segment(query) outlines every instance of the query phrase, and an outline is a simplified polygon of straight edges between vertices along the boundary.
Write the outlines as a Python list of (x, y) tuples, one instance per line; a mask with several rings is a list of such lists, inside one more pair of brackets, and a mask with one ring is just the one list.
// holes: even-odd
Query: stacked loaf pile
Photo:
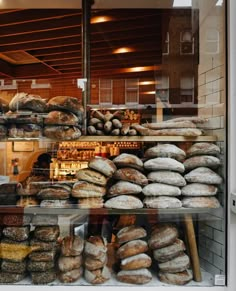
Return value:
[(107, 197), (109, 198), (105, 203), (105, 208), (128, 209), (133, 209), (142, 208), (143, 204), (139, 196), (142, 191), (142, 187), (148, 184), (147, 177), (143, 173), (143, 163), (141, 159), (134, 155), (130, 154), (123, 153), (116, 157), (113, 161), (117, 168), (112, 178), (119, 182), (117, 182), (109, 188)]
[(74, 183), (72, 191), (72, 196), (78, 200), (78, 208), (102, 208), (104, 200), (103, 198), (106, 193), (106, 188), (109, 178), (113, 175), (116, 170), (115, 164), (110, 160), (106, 158), (98, 157), (94, 157), (96, 158), (91, 159), (88, 164), (88, 168), (80, 169), (76, 174), (78, 181)]
[(186, 182), (182, 175), (184, 172), (184, 166), (182, 162), (185, 157), (185, 152), (176, 146), (172, 144), (159, 144), (153, 147), (146, 150), (144, 156), (147, 159), (144, 163), (144, 167), (148, 172), (147, 177), (150, 183), (142, 189), (143, 194), (145, 195), (144, 204), (147, 208), (179, 208), (183, 205), (178, 197), (182, 194), (181, 193), (180, 187), (185, 186)]
[(148, 251), (148, 246), (147, 242), (143, 240), (147, 235), (146, 230), (140, 226), (131, 225), (123, 228), (119, 230), (116, 236), (117, 243), (119, 244), (119, 248), (117, 250), (117, 256), (120, 261), (120, 270), (117, 274), (117, 279), (122, 282), (126, 283), (137, 284), (144, 284), (149, 282), (152, 280), (152, 276), (148, 268), (151, 266), (152, 262), (151, 258), (145, 253)]
[(183, 241), (178, 238), (178, 229), (174, 225), (168, 224), (160, 224), (155, 226), (151, 234), (150, 238), (148, 242), (149, 247), (153, 250), (153, 257), (156, 262), (157, 260), (158, 272), (158, 276), (159, 280), (165, 283), (177, 285), (183, 285), (187, 283), (192, 280), (192, 273), (188, 269), (190, 265), (190, 260), (187, 254), (184, 253), (185, 249), (185, 245)]
[(29, 246), (29, 241), (30, 225), (31, 217), (26, 215), (5, 215), (3, 219), (3, 224), (1, 244), (1, 256), (0, 279), (0, 283), (15, 283), (21, 281), (26, 276), (27, 272), (27, 256), (32, 250)]
[(84, 109), (77, 98), (68, 96), (57, 96), (50, 99), (47, 103), (47, 111), (50, 111), (44, 119), (44, 126), (43, 133), (46, 137), (54, 139), (67, 140), (71, 140), (79, 138), (81, 135), (81, 126), (83, 122)]
[(194, 144), (187, 150), (187, 158), (184, 162), (185, 169), (187, 173), (184, 176), (188, 184), (182, 188), (182, 194), (184, 198), (182, 200), (183, 207), (188, 207), (193, 208), (197, 207), (216, 208), (220, 207), (220, 203), (215, 196), (218, 190), (218, 185), (222, 183), (222, 179), (216, 171), (221, 164), (221, 160), (217, 157), (220, 153), (220, 148), (216, 145), (212, 143), (203, 142)]
[(70, 201), (71, 191), (71, 185), (64, 183), (52, 183), (54, 184), (49, 183), (45, 183), (43, 187), (39, 190), (36, 196), (37, 196), (38, 201), (40, 201), (40, 207), (55, 208), (65, 208), (70, 206), (71, 205)]
[(33, 252), (29, 255), (29, 259), (27, 265), (27, 269), (30, 273), (33, 284), (48, 284), (56, 279), (56, 269), (57, 265), (56, 262), (58, 245), (57, 240), (59, 236), (60, 231), (58, 223), (58, 217), (55, 215), (38, 215), (33, 217), (32, 224), (35, 228), (32, 234), (32, 237), (30, 241), (31, 246), (34, 246), (39, 248), (37, 251)]
[(107, 266), (107, 242), (105, 238), (101, 236), (91, 236), (86, 240), (85, 244), (84, 253), (84, 265), (85, 269), (84, 273), (84, 277), (87, 282), (93, 284), (100, 284), (104, 283), (109, 280), (111, 276), (109, 268)]
[(84, 247), (84, 240), (78, 236), (68, 236), (64, 237), (61, 243), (60, 250), (60, 256), (58, 260), (58, 266), (59, 272), (58, 277), (61, 282), (66, 283), (71, 283), (76, 281), (82, 276), (83, 272), (83, 257), (82, 255)]

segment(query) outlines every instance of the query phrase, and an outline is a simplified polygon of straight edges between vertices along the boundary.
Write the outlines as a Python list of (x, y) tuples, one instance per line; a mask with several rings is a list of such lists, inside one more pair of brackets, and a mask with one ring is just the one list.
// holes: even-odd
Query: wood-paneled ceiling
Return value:
[[(17, 79), (56, 78), (61, 77), (78, 78), (82, 78), (82, 71), (81, 67), (82, 63), (81, 50), (82, 46), (81, 29), (81, 19), (82, 13), (81, 9), (6, 9), (0, 11), (0, 79)], [(130, 67), (157, 66), (161, 64), (162, 58), (162, 50), (167, 24), (171, 10), (159, 9), (110, 9), (108, 10), (92, 10), (92, 17), (104, 15), (108, 16), (112, 19), (107, 22), (91, 24), (91, 77), (98, 78), (118, 78), (125, 75), (121, 72)], [(122, 47), (130, 47), (135, 51), (128, 53), (118, 54), (114, 54), (113, 50)], [(127, 73), (128, 76), (153, 75), (154, 71)]]

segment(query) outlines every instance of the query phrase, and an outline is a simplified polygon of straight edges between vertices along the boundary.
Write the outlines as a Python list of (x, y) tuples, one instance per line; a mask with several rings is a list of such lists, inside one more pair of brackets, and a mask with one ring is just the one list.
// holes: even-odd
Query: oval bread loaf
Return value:
[(118, 258), (122, 259), (136, 255), (148, 251), (148, 247), (147, 242), (143, 241), (144, 240), (136, 239), (138, 240), (133, 240), (126, 243), (119, 247), (116, 254)]
[(145, 253), (141, 253), (130, 257), (125, 258), (121, 260), (121, 264), (120, 266), (122, 270), (136, 270), (142, 268), (147, 268), (151, 266), (152, 261), (150, 257), (146, 254)]
[(143, 170), (143, 163), (141, 159), (140, 159), (136, 156), (132, 154), (123, 153), (113, 159), (113, 161), (118, 168), (125, 167), (131, 167), (139, 170)]
[(151, 158), (164, 157), (171, 158), (175, 159), (179, 161), (183, 161), (185, 159), (186, 155), (184, 151), (178, 147), (172, 144), (159, 144), (155, 146), (150, 148), (145, 151), (144, 156), (146, 158)]
[(108, 267), (104, 266), (103, 268), (92, 271), (85, 269), (84, 276), (86, 281), (92, 284), (101, 284), (105, 282), (110, 279), (111, 275), (109, 270)]
[(140, 185), (136, 184), (126, 181), (118, 181), (118, 182), (111, 186), (109, 190), (108, 191), (108, 196), (110, 197), (120, 195), (134, 194), (138, 194), (142, 192), (142, 188)]
[(76, 176), (78, 180), (81, 180), (96, 184), (97, 185), (102, 186), (106, 186), (107, 182), (107, 178), (102, 174), (98, 172), (88, 168), (84, 168), (76, 172)]
[(63, 256), (59, 257), (58, 262), (58, 267), (61, 272), (65, 272), (80, 268), (82, 266), (83, 260), (82, 255), (78, 255), (80, 256)]
[(99, 172), (108, 177), (111, 177), (114, 173), (116, 171), (116, 167), (114, 163), (110, 160), (106, 158), (100, 157), (93, 157), (89, 162), (88, 167)]
[(140, 268), (142, 269), (134, 270), (123, 270), (118, 272), (117, 275), (117, 280), (118, 280), (125, 283), (136, 284), (145, 284), (151, 281), (152, 279), (152, 275), (148, 269), (146, 268)]
[(79, 268), (78, 268), (65, 272), (59, 272), (58, 277), (58, 279), (61, 281), (59, 282), (67, 283), (71, 283), (76, 281), (82, 276), (83, 272), (83, 268), (81, 267)]
[(92, 183), (85, 181), (77, 181), (79, 182), (75, 182), (72, 189), (72, 196), (76, 198), (81, 198), (98, 197), (103, 197), (106, 193), (106, 188), (101, 186), (96, 185)]
[(178, 236), (178, 232), (177, 228), (173, 225), (167, 224), (159, 224), (161, 225), (156, 225), (154, 229), (151, 234), (151, 236), (148, 242), (149, 247), (152, 249), (156, 249), (165, 247), (174, 243)]
[(180, 173), (176, 172), (167, 171), (163, 171), (159, 170), (161, 171), (153, 171), (149, 173), (148, 173), (147, 177), (149, 181), (154, 182), (156, 182), (170, 185), (175, 186), (181, 187), (186, 185), (186, 182), (184, 178)]
[(188, 157), (192, 156), (203, 155), (211, 155), (216, 156), (220, 154), (220, 148), (216, 145), (212, 143), (202, 142), (198, 143), (196, 143), (191, 146), (187, 151), (187, 155)]
[(146, 237), (147, 236), (147, 232), (146, 231), (143, 227), (132, 225), (125, 227), (119, 230), (116, 236), (116, 241), (119, 243), (123, 243), (134, 240)]
[(84, 247), (84, 240), (80, 237), (76, 235), (72, 236), (68, 236), (64, 237), (61, 243), (61, 248), (60, 248), (62, 257), (63, 256), (76, 256), (81, 255), (82, 252)]
[(146, 176), (136, 169), (131, 168), (127, 167), (119, 169), (114, 173), (113, 177), (114, 179), (126, 181), (131, 182), (137, 184), (141, 186), (147, 185), (148, 184), (148, 180), (146, 177)]
[(163, 209), (170, 208), (180, 208), (182, 207), (182, 203), (179, 199), (175, 197), (164, 196), (160, 196), (158, 197), (146, 197), (143, 202), (146, 207), (149, 208)]
[(198, 183), (192, 183), (183, 187), (181, 190), (182, 195), (187, 196), (211, 196), (216, 195), (216, 194), (218, 190), (217, 186), (204, 184)]
[(182, 272), (173, 273), (163, 272), (158, 272), (158, 277), (160, 281), (168, 284), (177, 285), (184, 285), (191, 281), (193, 278), (192, 274), (189, 270), (185, 270)]
[(220, 204), (216, 197), (185, 197), (182, 199), (182, 203), (183, 207), (190, 208), (219, 208), (220, 206)]
[(164, 196), (162, 195), (169, 196), (177, 196), (181, 195), (181, 191), (179, 187), (169, 185), (160, 183), (152, 183), (143, 187), (142, 192), (145, 196)]
[(213, 184), (217, 185), (222, 183), (223, 181), (223, 179), (216, 173), (212, 170), (206, 167), (200, 167), (191, 171), (183, 177), (185, 178), (187, 182), (192, 183), (198, 183), (209, 184)]
[(34, 232), (34, 237), (42, 241), (56, 241), (59, 236), (60, 232), (59, 225), (54, 225), (56, 226), (36, 226)]
[(107, 250), (107, 242), (105, 238), (100, 236), (90, 236), (85, 243), (84, 254), (92, 257), (98, 259), (106, 254)]
[(176, 257), (180, 254), (186, 249), (183, 241), (179, 239), (176, 239), (173, 244), (167, 246), (162, 248), (156, 249), (153, 252), (153, 258), (159, 262), (165, 262), (170, 260)]
[(104, 200), (100, 197), (92, 197), (88, 198), (79, 198), (78, 201), (78, 208), (82, 209), (99, 208), (103, 208), (104, 202)]
[(186, 170), (191, 170), (200, 167), (206, 167), (210, 168), (215, 169), (220, 166), (221, 162), (220, 161), (217, 157), (205, 155), (199, 155), (201, 156), (197, 156), (191, 157), (189, 158), (184, 161), (184, 165)]
[(107, 256), (105, 253), (103, 257), (102, 255), (99, 259), (95, 259), (95, 258), (89, 256), (85, 257), (85, 261), (84, 264), (86, 269), (92, 271), (94, 270), (103, 268), (106, 265), (107, 261)]
[(183, 164), (179, 162), (174, 159), (170, 158), (165, 158), (159, 157), (157, 158), (151, 159), (144, 162), (144, 168), (150, 171), (165, 170), (175, 171), (181, 173), (183, 173), (185, 169)]
[(106, 208), (121, 209), (136, 209), (143, 208), (143, 204), (141, 200), (138, 198), (131, 195), (120, 195), (109, 199), (104, 203), (104, 207)]
[(183, 253), (169, 261), (163, 262), (164, 263), (159, 263), (158, 266), (160, 270), (160, 271), (164, 272), (168, 272), (172, 273), (181, 272), (185, 270), (189, 267), (190, 263), (190, 259), (189, 259), (188, 255), (187, 255)]

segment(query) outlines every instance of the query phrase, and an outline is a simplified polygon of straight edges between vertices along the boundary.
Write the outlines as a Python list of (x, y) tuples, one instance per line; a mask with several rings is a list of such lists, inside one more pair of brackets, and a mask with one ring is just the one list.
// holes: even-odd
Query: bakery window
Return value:
[(193, 103), (194, 101), (194, 77), (191, 75), (182, 75), (180, 79), (180, 93), (181, 103)]
[(194, 54), (194, 37), (192, 36), (192, 32), (189, 30), (185, 30), (180, 33), (180, 54), (183, 55), (190, 55)]
[(128, 104), (138, 104), (139, 102), (139, 79), (125, 79), (125, 103)]
[(113, 97), (113, 81), (110, 79), (99, 79), (99, 103), (102, 104), (112, 104), (112, 99), (113, 101), (112, 95)]

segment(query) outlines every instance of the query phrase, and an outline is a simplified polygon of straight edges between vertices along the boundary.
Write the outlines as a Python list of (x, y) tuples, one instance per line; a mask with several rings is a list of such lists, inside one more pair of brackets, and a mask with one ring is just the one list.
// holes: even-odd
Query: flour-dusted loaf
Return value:
[(220, 148), (216, 145), (212, 143), (204, 142), (200, 142), (198, 143), (194, 143), (187, 151), (187, 155), (188, 157), (192, 156), (203, 155), (211, 155), (216, 156), (220, 154)]
[(96, 259), (99, 259), (105, 255), (107, 251), (107, 242), (105, 238), (97, 235), (98, 236), (91, 236), (87, 239), (85, 243), (84, 254), (92, 257)]
[(188, 120), (184, 120), (186, 121), (174, 122), (166, 122), (166, 121), (154, 123), (147, 123), (141, 125), (143, 126), (150, 129), (164, 129), (185, 128), (196, 128), (196, 124)]
[(145, 253), (141, 253), (130, 257), (125, 258), (121, 260), (121, 264), (120, 266), (122, 270), (136, 270), (142, 268), (147, 268), (151, 266), (152, 261), (150, 257), (146, 254)]
[(180, 208), (182, 207), (182, 203), (179, 198), (168, 196), (160, 196), (156, 197), (146, 197), (143, 202), (146, 208), (155, 208), (159, 209), (174, 208)]
[(164, 272), (168, 272), (172, 273), (181, 272), (187, 269), (190, 265), (190, 260), (188, 256), (184, 253), (183, 253), (178, 256), (168, 261), (161, 263), (158, 264), (160, 271)]
[(119, 243), (124, 243), (130, 241), (135, 240), (146, 237), (147, 236), (147, 232), (146, 231), (143, 227), (134, 225), (129, 225), (131, 226), (127, 226), (119, 230), (116, 236), (116, 241)]
[(101, 173), (108, 177), (111, 177), (114, 173), (116, 171), (116, 167), (114, 163), (110, 160), (106, 158), (100, 157), (93, 157), (89, 162), (88, 167)]
[(107, 254), (104, 253), (104, 255), (99, 257), (98, 259), (93, 258), (95, 257), (86, 256), (85, 259), (84, 264), (86, 269), (92, 271), (94, 270), (103, 268), (106, 265), (107, 261)]
[(118, 168), (125, 167), (131, 167), (139, 170), (143, 170), (143, 164), (142, 160), (135, 155), (131, 154), (123, 153), (113, 159), (113, 161)]
[(146, 176), (139, 171), (135, 169), (127, 167), (119, 169), (114, 173), (113, 177), (114, 179), (126, 181), (130, 182), (143, 186), (148, 184), (148, 180)]
[(72, 196), (76, 198), (84, 198), (99, 197), (103, 197), (106, 193), (106, 188), (102, 186), (99, 186), (89, 182), (85, 181), (77, 181), (79, 182), (75, 182), (72, 189)]
[(48, 200), (46, 199), (52, 200), (63, 199), (67, 199), (70, 197), (71, 189), (64, 189), (66, 188), (59, 186), (61, 185), (52, 185), (40, 190), (37, 194), (37, 198), (41, 200)]
[(117, 273), (117, 280), (118, 280), (125, 283), (136, 284), (145, 284), (151, 281), (152, 279), (152, 275), (150, 271), (146, 268), (140, 268), (142, 269), (134, 270), (122, 270)]
[(185, 159), (186, 155), (184, 151), (175, 145), (171, 144), (159, 144), (161, 143), (157, 144), (157, 145), (146, 150), (144, 154), (144, 157), (149, 159), (151, 158), (164, 157), (171, 158), (175, 159), (179, 161), (183, 161)]
[(69, 271), (63, 272), (59, 272), (58, 277), (58, 279), (61, 281), (59, 282), (66, 283), (71, 283), (76, 281), (81, 278), (81, 277), (83, 274), (83, 268), (81, 267), (79, 268), (77, 268)]
[(161, 171), (153, 171), (147, 174), (147, 177), (150, 182), (156, 182), (170, 185), (175, 186), (181, 187), (186, 185), (186, 182), (184, 178), (180, 173), (176, 172), (166, 171), (168, 170), (163, 171), (159, 170)]
[(78, 208), (82, 209), (99, 208), (103, 208), (104, 203), (104, 199), (100, 197), (92, 197), (88, 198), (79, 198), (78, 201)]
[(61, 248), (60, 248), (62, 257), (63, 256), (77, 256), (81, 255), (84, 248), (84, 241), (81, 237), (77, 235), (72, 235), (74, 236), (68, 236), (64, 237), (61, 243)]
[(11, 239), (15, 241), (23, 241), (28, 239), (29, 238), (29, 234), (30, 228), (29, 226), (20, 226), (22, 227), (14, 226), (7, 226), (9, 227), (4, 227), (3, 231), (2, 231), (4, 236), (9, 239)]
[(28, 110), (41, 113), (46, 112), (46, 102), (45, 100), (40, 97), (42, 96), (31, 94), (25, 93), (21, 92), (23, 93), (16, 93), (9, 103), (9, 109), (12, 111), (24, 110)]
[(153, 250), (153, 258), (159, 262), (165, 262), (170, 260), (178, 256), (186, 250), (185, 245), (183, 241), (179, 239), (176, 239), (172, 244), (165, 247)]
[(176, 227), (174, 225), (170, 224), (160, 224), (156, 225), (152, 232), (148, 242), (149, 247), (152, 249), (162, 248), (172, 244), (175, 242), (178, 236), (178, 231)]
[(136, 184), (126, 181), (118, 181), (110, 187), (108, 191), (108, 195), (109, 197), (121, 195), (134, 194), (138, 194), (142, 192), (142, 188), (140, 185)]
[(72, 140), (77, 139), (82, 135), (81, 131), (78, 127), (74, 126), (62, 125), (45, 125), (43, 131), (43, 135), (50, 139), (68, 140)]
[(49, 251), (54, 250), (57, 246), (57, 241), (53, 241), (49, 242), (42, 241), (38, 239), (34, 238), (33, 237), (30, 241), (30, 245), (33, 247), (38, 247), (38, 251)]
[(48, 200), (42, 200), (40, 203), (40, 207), (49, 208), (66, 208), (71, 207), (71, 204), (69, 200), (67, 199), (58, 199), (52, 200), (46, 199)]
[(48, 111), (57, 110), (66, 110), (74, 113), (80, 116), (82, 113), (83, 115), (84, 110), (83, 106), (80, 103), (79, 99), (74, 97), (68, 96), (56, 96), (52, 98), (47, 102), (47, 107)]
[(168, 284), (175, 285), (184, 285), (191, 281), (193, 278), (193, 277), (192, 273), (188, 270), (184, 270), (183, 272), (171, 273), (159, 271), (157, 275), (160, 281)]
[(88, 182), (93, 183), (100, 186), (106, 186), (107, 182), (107, 177), (100, 173), (94, 170), (88, 168), (84, 168), (76, 172), (76, 178), (79, 180), (87, 181)]
[(144, 161), (144, 168), (150, 171), (165, 170), (175, 171), (181, 173), (183, 173), (185, 169), (183, 164), (180, 162), (174, 159), (170, 158), (166, 158), (158, 157), (159, 158), (154, 158), (146, 161), (145, 163)]
[(164, 196), (162, 195), (169, 196), (177, 196), (181, 195), (181, 191), (179, 187), (165, 184), (159, 183), (152, 183), (143, 187), (142, 192), (145, 196)]
[(131, 195), (120, 195), (109, 199), (104, 203), (104, 207), (106, 208), (121, 209), (136, 209), (143, 208), (143, 204), (141, 200), (138, 198)]
[(185, 197), (182, 199), (182, 203), (183, 207), (190, 208), (219, 208), (220, 206), (220, 204), (217, 198), (215, 197)]
[(138, 240), (133, 240), (126, 243), (119, 247), (116, 253), (117, 257), (121, 259), (122, 259), (136, 255), (148, 251), (148, 246), (147, 242), (143, 240), (137, 239)]
[(56, 226), (36, 226), (34, 232), (34, 237), (42, 241), (55, 241), (59, 237), (60, 231), (59, 225), (54, 225)]
[(111, 275), (109, 268), (106, 266), (103, 267), (103, 268), (92, 271), (85, 269), (84, 276), (85, 280), (90, 283), (93, 284), (100, 284), (104, 283), (108, 280), (110, 279)]
[(194, 156), (189, 158), (184, 161), (184, 165), (186, 170), (190, 170), (194, 169), (198, 167), (206, 167), (210, 168), (215, 169), (219, 167), (221, 163), (219, 159), (217, 157), (206, 155), (200, 155), (198, 156)]
[(181, 191), (182, 195), (187, 196), (212, 196), (217, 194), (218, 189), (216, 186), (212, 185), (205, 184), (199, 183), (190, 183), (192, 184), (188, 184), (181, 189)]
[(183, 177), (185, 178), (187, 182), (191, 183), (195, 183), (212, 184), (216, 184), (217, 185), (222, 183), (223, 181), (223, 180), (220, 175), (217, 174), (217, 173), (210, 169), (206, 167), (200, 167), (191, 171)]
[(58, 267), (61, 272), (65, 272), (70, 271), (74, 269), (77, 269), (81, 267), (83, 262), (83, 258), (82, 255), (78, 255), (80, 256), (60, 256), (58, 260)]
[(49, 125), (70, 125), (74, 126), (78, 125), (79, 121), (78, 117), (73, 113), (71, 112), (67, 112), (56, 110), (49, 112), (45, 118), (44, 119), (44, 124)]

